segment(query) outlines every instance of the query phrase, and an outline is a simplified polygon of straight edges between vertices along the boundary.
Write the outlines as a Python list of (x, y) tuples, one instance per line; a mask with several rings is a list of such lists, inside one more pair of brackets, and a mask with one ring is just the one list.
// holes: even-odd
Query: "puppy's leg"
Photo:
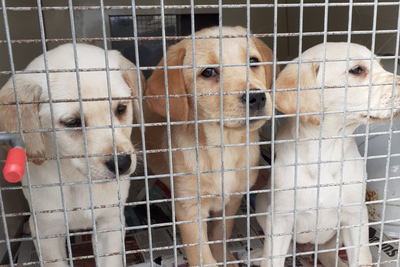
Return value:
[[(336, 257), (338, 257), (338, 267), (347, 267), (347, 264), (342, 261), (338, 256), (338, 253), (335, 251), (330, 251), (332, 252), (318, 253), (318, 259), (322, 264), (325, 267), (335, 267)], [(319, 250), (331, 250), (336, 248), (336, 235), (324, 244), (319, 244), (318, 247)], [(339, 240), (339, 249), (343, 243), (342, 236), (342, 234)]]
[[(176, 217), (178, 221), (191, 221), (198, 220), (197, 201), (176, 201), (175, 204)], [(179, 228), (181, 233), (182, 240), (184, 244), (194, 244), (199, 243), (199, 223), (185, 223), (183, 224), (179, 224)], [(200, 255), (199, 246), (197, 245), (195, 246), (191, 246), (185, 247), (185, 251), (188, 261), (191, 266), (195, 265), (200, 266)], [(209, 246), (210, 245), (206, 244), (202, 246), (202, 264), (212, 264), (217, 263), (213, 256)], [(201, 243), (208, 242), (207, 226), (207, 222), (201, 222)], [(207, 201), (201, 201), (201, 219), (204, 219), (208, 217), (208, 208)]]
[[(359, 240), (359, 227), (354, 227), (343, 229), (341, 229), (344, 243), (345, 246), (360, 246), (359, 251), (359, 259), (358, 256), (358, 248), (352, 248), (346, 249), (350, 267), (351, 266), (357, 266), (357, 260), (359, 265), (371, 265), (372, 261), (372, 256), (368, 245), (369, 243), (369, 231), (368, 226), (364, 225), (365, 226), (361, 226), (361, 236)], [(346, 225), (352, 226), (360, 224), (360, 211), (358, 207), (353, 207), (345, 212), (350, 212), (351, 216), (346, 216)], [(368, 214), (367, 210), (366, 205), (363, 205), (362, 214), (362, 224), (368, 223)], [(357, 242), (360, 240), (360, 243)]]
[[(209, 227), (210, 225), (210, 241), (214, 241), (218, 240), (222, 241), (223, 237), (223, 223), (221, 219), (216, 221), (211, 221)], [(225, 208), (225, 216), (234, 216), (239, 208), (242, 198), (242, 196), (232, 196), (228, 204)], [(222, 263), (224, 258), (223, 251), (223, 243), (218, 243), (216, 244), (211, 244), (210, 246), (214, 256), (218, 263)], [(226, 236), (227, 240), (230, 237), (234, 223), (234, 219), (227, 219), (225, 222)], [(238, 260), (228, 251), (228, 244), (226, 244), (226, 258), (227, 262)], [(213, 218), (214, 217), (222, 217), (222, 211), (211, 214)], [(238, 266), (237, 262), (234, 264), (228, 264), (232, 267), (234, 266)]]
[(255, 249), (257, 250), (252, 250), (250, 253), (250, 257), (251, 261), (249, 265), (248, 260), (247, 253), (242, 256), (241, 260), (245, 261), (245, 263), (247, 266), (251, 266), (256, 265), (254, 266), (259, 266), (261, 265), (261, 261), (259, 260), (255, 260), (253, 259), (262, 258), (263, 256), (263, 249)]
[[(285, 262), (285, 256), (281, 256), (287, 254), (292, 238), (293, 226), (293, 216), (283, 216), (275, 215), (273, 223), (273, 235), (271, 238), (271, 217), (266, 215), (263, 224), (260, 224), (262, 227), (266, 236), (264, 243), (264, 255), (267, 259), (261, 261), (261, 267), (268, 267), (272, 265), (272, 263), (274, 267), (283, 267)], [(276, 257), (276, 258), (271, 259), (271, 256)], [(272, 247), (272, 253), (270, 252)]]
[[(121, 232), (121, 230), (116, 230), (114, 229), (121, 229), (121, 224), (119, 218), (119, 209), (114, 209), (111, 211), (107, 211), (107, 217), (102, 216), (99, 220), (96, 221), (97, 231), (108, 230), (115, 230), (110, 232), (101, 233), (97, 233), (97, 238), (100, 267), (114, 266), (116, 267), (123, 266), (122, 251), (122, 243), (125, 236), (125, 232)], [(112, 256), (99, 256), (105, 254), (111, 254), (114, 253), (119, 254)], [(122, 223), (125, 223), (125, 218), (122, 213)], [(95, 252), (95, 250), (93, 244), (93, 248)], [(94, 238), (91, 239), (94, 240)]]
[[(65, 236), (61, 237), (54, 237), (42, 239), (39, 239), (40, 246), (42, 258), (45, 261), (65, 259), (63, 261), (56, 262), (52, 263), (45, 263), (44, 266), (47, 267), (67, 267), (70, 265), (65, 260), (67, 258), (65, 245), (66, 241), (66, 237)], [(58, 235), (65, 234), (65, 231), (63, 215), (62, 213), (57, 213), (53, 214), (40, 214), (36, 215), (37, 225), (39, 236), (40, 238), (54, 235)], [(34, 227), (33, 221), (33, 217), (31, 215), (29, 222), (31, 232), (37, 252), (39, 253), (38, 247), (35, 236), (36, 234)]]

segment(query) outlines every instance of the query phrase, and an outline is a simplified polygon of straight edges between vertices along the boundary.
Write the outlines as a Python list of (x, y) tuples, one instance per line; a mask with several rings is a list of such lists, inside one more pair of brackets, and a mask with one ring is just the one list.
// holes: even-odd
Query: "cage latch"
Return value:
[(5, 180), (11, 183), (15, 183), (20, 181), (25, 172), (26, 154), (24, 147), (24, 143), (21, 137), (13, 134), (6, 133), (2, 133), (0, 136), (0, 145), (10, 146), (11, 148), (8, 153), (5, 165), (3, 171), (3, 173)]

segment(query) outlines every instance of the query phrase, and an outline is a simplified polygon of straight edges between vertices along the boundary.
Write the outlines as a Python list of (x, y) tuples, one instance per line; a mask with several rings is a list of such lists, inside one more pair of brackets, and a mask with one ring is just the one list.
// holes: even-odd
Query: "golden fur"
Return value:
[[(191, 148), (172, 152), (173, 174), (200, 172), (200, 196), (227, 194), (246, 191), (246, 122), (246, 107), (242, 99), (246, 89), (246, 65), (222, 67), (223, 93), (238, 93), (223, 96), (223, 119), (243, 118), (239, 120), (223, 121), (223, 145), (231, 145), (242, 144), (242, 146), (232, 146), (223, 148), (224, 162), (224, 191), (222, 191), (221, 166), (220, 98), (217, 94), (220, 90), (220, 67), (213, 67), (217, 74), (211, 78), (202, 77), (202, 72), (208, 67), (195, 69), (196, 78), (193, 77), (193, 68), (175, 69), (168, 69), (168, 83), (169, 95), (182, 96), (169, 98), (169, 113), (171, 121), (176, 122), (194, 121), (194, 98), (190, 96), (194, 93), (194, 78), (196, 82), (197, 98), (197, 120), (217, 120), (213, 122), (198, 123), (198, 148), (213, 146), (209, 148), (195, 150), (195, 123), (171, 126), (171, 148), (176, 149)], [(170, 47), (167, 52), (167, 66), (183, 66), (219, 64), (219, 51), (218, 26), (197, 32), (196, 36), (213, 36), (217, 38), (195, 40), (195, 63), (192, 57), (192, 40), (184, 40)], [(176, 218), (180, 222), (198, 220), (197, 174), (175, 176), (173, 180), (175, 198), (193, 198), (175, 201)], [(250, 97), (253, 89), (270, 90), (273, 81), (272, 52), (263, 42), (255, 38), (250, 38), (249, 57), (269, 64), (249, 68), (249, 79)], [(222, 38), (222, 64), (245, 64), (247, 60), (246, 55), (246, 38)], [(255, 143), (259, 141), (258, 129), (262, 126), (273, 110), (269, 94), (261, 93), (267, 105), (259, 110), (249, 110), (250, 117), (265, 116), (261, 119), (254, 118), (249, 121), (249, 143)], [(166, 122), (166, 105), (165, 98), (147, 98), (144, 102), (145, 121), (150, 123)], [(167, 126), (152, 126), (146, 128), (146, 150), (168, 149)], [(222, 216), (222, 197), (201, 198), (201, 219)], [(168, 152), (147, 154), (148, 165), (155, 174), (170, 174)], [(223, 239), (222, 220), (210, 221), (208, 230), (206, 221), (201, 223), (201, 243)], [(156, 70), (148, 80), (145, 96), (165, 95), (164, 70)], [(202, 246), (202, 264), (211, 264), (223, 261), (223, 243)], [(184, 244), (199, 244), (199, 225), (194, 222), (179, 224)], [(242, 199), (242, 195), (225, 195), (225, 216), (234, 216)], [(186, 246), (185, 250), (190, 265), (200, 265), (199, 246)], [(259, 145), (249, 145), (249, 166), (253, 167), (258, 165)], [(239, 27), (223, 27), (223, 35), (246, 35), (246, 29)], [(229, 238), (233, 225), (233, 219), (226, 220), (226, 237)], [(250, 170), (249, 186), (253, 185), (257, 177), (258, 170)], [(227, 261), (237, 260), (227, 251)], [(169, 186), (170, 178), (165, 178), (163, 182)], [(243, 169), (239, 171), (226, 171), (239, 168)], [(158, 66), (163, 66), (163, 60), (161, 60)]]

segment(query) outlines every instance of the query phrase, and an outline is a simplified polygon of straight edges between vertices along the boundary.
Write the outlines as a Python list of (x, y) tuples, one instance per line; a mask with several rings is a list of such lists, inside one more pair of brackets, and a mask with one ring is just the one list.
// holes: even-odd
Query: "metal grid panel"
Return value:
[[(273, 47), (274, 55), (278, 54), (277, 42), (279, 38), (285, 38), (294, 37), (298, 38), (298, 61), (283, 60), (278, 62), (274, 59), (271, 64), (274, 66), (274, 76), (276, 76), (275, 65), (311, 63), (301, 59), (301, 53), (303, 50), (303, 38), (315, 36), (322, 37), (324, 45), (328, 41), (329, 37), (340, 35), (344, 36), (348, 45), (346, 58), (338, 59), (335, 61), (346, 61), (347, 66), (355, 59), (350, 57), (349, 47), (353, 37), (359, 35), (371, 35), (371, 58), (384, 59), (398, 59), (398, 51), (400, 19), (397, 20), (397, 29), (377, 29), (378, 18), (377, 17), (379, 7), (388, 7), (398, 8), (399, 2), (366, 2), (354, 3), (350, 0), (349, 3), (330, 3), (326, 1), (323, 3), (302, 3), (297, 4), (287, 3), (283, 4), (276, 1), (274, 3), (254, 4), (250, 4), (250, 0), (245, 4), (222, 4), (222, 1), (214, 5), (195, 5), (193, 0), (189, 5), (165, 5), (163, 1), (160, 1), (159, 5), (136, 5), (134, 1), (129, 5), (120, 6), (106, 5), (101, 0), (99, 6), (74, 6), (72, 1), (68, 1), (68, 5), (55, 7), (55, 6), (42, 7), (41, 1), (37, 1), (37, 6), (33, 7), (17, 7), (7, 6), (5, 0), (2, 0), (2, 12), (5, 28), (5, 38), (0, 40), (0, 44), (7, 46), (8, 56), (10, 59), (10, 69), (0, 70), (0, 75), (11, 75), (15, 85), (15, 74), (33, 73), (30, 71), (25, 71), (17, 70), (14, 65), (13, 52), (13, 45), (17, 45), (21, 43), (38, 43), (42, 44), (42, 52), (46, 58), (47, 49), (46, 45), (52, 43), (65, 43), (70, 42), (74, 44), (81, 42), (90, 42), (95, 41), (102, 42), (102, 46), (108, 48), (108, 41), (122, 41), (127, 40), (135, 42), (135, 52), (136, 58), (139, 58), (138, 43), (142, 40), (162, 40), (164, 61), (161, 67), (141, 67), (139, 61), (135, 62), (138, 69), (143, 70), (167, 69), (166, 52), (167, 54), (167, 40), (173, 40), (192, 39), (193, 59), (195, 54), (195, 38), (180, 36), (173, 37), (165, 35), (166, 19), (166, 12), (173, 12), (177, 10), (184, 10), (191, 14), (191, 30), (193, 35), (195, 31), (194, 18), (197, 11), (205, 9), (218, 9), (220, 23), (224, 19), (222, 15), (224, 10), (235, 9), (244, 9), (246, 14), (245, 21), (247, 32), (246, 36), (223, 36), (221, 24), (219, 29), (220, 59), (218, 64), (205, 66), (197, 65), (194, 59), (192, 66), (176, 67), (168, 67), (168, 69), (192, 69), (195, 76), (197, 68), (214, 67), (220, 67), (220, 92), (214, 95), (229, 95), (229, 93), (224, 92), (222, 84), (223, 78), (223, 70), (228, 67), (245, 66), (247, 75), (246, 88), (245, 94), (248, 100), (249, 94), (249, 80), (250, 64), (248, 60), (246, 64), (223, 64), (222, 57), (222, 42), (223, 38), (232, 38), (245, 37), (247, 40), (247, 48), (246, 52), (249, 58), (249, 41), (251, 37), (268, 37), (273, 38)], [(286, 166), (293, 166), (295, 170), (295, 188), (294, 186), (295, 198), (297, 190), (302, 189), (297, 187), (297, 169), (302, 166), (314, 164), (318, 164), (318, 179), (320, 178), (321, 164), (330, 163), (340, 163), (340, 171), (342, 179), (343, 177), (343, 167), (344, 163), (353, 161), (362, 160), (365, 168), (367, 167), (367, 161), (371, 159), (387, 158), (385, 169), (385, 177), (380, 179), (385, 184), (383, 200), (368, 201), (369, 204), (383, 203), (382, 216), (380, 221), (367, 224), (380, 227), (380, 236), (379, 241), (374, 244), (379, 246), (379, 252), (377, 261), (379, 266), (381, 263), (381, 252), (382, 248), (385, 244), (398, 243), (398, 239), (387, 242), (383, 242), (384, 224), (388, 222), (397, 222), (400, 220), (385, 221), (385, 216), (386, 204), (388, 203), (387, 194), (389, 181), (397, 179), (399, 177), (390, 177), (390, 159), (400, 155), (391, 153), (392, 144), (391, 142), (393, 135), (400, 133), (400, 131), (393, 131), (393, 121), (394, 116), (393, 111), (399, 108), (395, 104), (394, 98), (392, 98), (391, 109), (391, 113), (389, 123), (389, 130), (386, 132), (373, 133), (369, 129), (370, 120), (367, 121), (366, 133), (355, 133), (349, 135), (345, 133), (345, 117), (347, 113), (367, 111), (369, 119), (371, 110), (370, 105), (371, 99), (369, 99), (369, 106), (367, 110), (352, 110), (344, 104), (343, 111), (331, 112), (324, 112), (323, 106), (324, 100), (324, 90), (329, 90), (324, 85), (326, 75), (325, 70), (325, 64), (333, 61), (326, 58), (326, 49), (325, 47), (323, 60), (314, 60), (310, 62), (322, 63), (322, 88), (306, 88), (306, 90), (315, 89), (321, 89), (321, 109), (319, 113), (310, 113), (305, 115), (344, 113), (342, 124), (344, 129), (336, 136), (330, 136), (329, 139), (337, 139), (342, 140), (342, 155), (340, 161), (323, 161), (321, 154), (322, 141), (326, 138), (322, 136), (322, 116), (320, 116), (321, 124), (318, 138), (301, 139), (298, 135), (300, 118), (299, 113), (300, 96), (297, 99), (297, 115), (285, 115), (273, 114), (271, 119), (272, 129), (274, 129), (278, 119), (284, 119), (290, 117), (295, 117), (296, 121), (296, 135), (294, 140), (276, 140), (275, 132), (271, 132), (271, 140), (259, 142), (259, 145), (271, 145), (271, 166), (266, 166), (250, 167), (249, 162), (249, 156), (246, 157), (246, 169), (225, 169), (224, 164), (224, 152), (223, 147), (236, 147), (245, 146), (247, 154), (249, 154), (249, 146), (258, 144), (250, 143), (248, 133), (250, 117), (249, 112), (249, 107), (246, 108), (246, 143), (230, 145), (224, 144), (224, 138), (222, 133), (220, 137), (221, 146), (213, 147), (201, 147), (198, 142), (198, 125), (209, 122), (210, 120), (199, 120), (197, 116), (197, 98), (204, 95), (198, 94), (196, 90), (197, 87), (195, 79), (193, 84), (194, 90), (193, 96), (195, 105), (194, 116), (194, 120), (188, 123), (195, 125), (195, 137), (196, 143), (195, 147), (182, 149), (172, 147), (171, 140), (171, 126), (187, 124), (186, 122), (172, 122), (167, 111), (167, 121), (164, 125), (168, 127), (168, 149), (164, 150), (169, 156), (169, 165), (170, 173), (165, 175), (153, 175), (148, 172), (147, 168), (144, 168), (144, 175), (131, 177), (126, 179), (134, 181), (144, 180), (145, 190), (149, 193), (149, 181), (158, 178), (167, 177), (173, 186), (173, 179), (176, 176), (189, 175), (186, 173), (173, 173), (172, 153), (176, 151), (195, 150), (196, 156), (196, 167), (197, 171), (189, 174), (196, 175), (198, 192), (194, 199), (200, 199), (213, 197), (215, 196), (200, 196), (200, 175), (204, 173), (200, 171), (199, 164), (199, 150), (217, 148), (221, 148), (221, 170), (210, 170), (205, 173), (221, 172), (222, 181), (222, 188), (224, 188), (224, 173), (228, 171), (246, 171), (247, 181), (247, 191), (238, 193), (228, 193), (222, 194), (222, 203), (225, 203), (225, 197), (240, 194), (246, 196), (247, 213), (244, 215), (236, 215), (229, 218), (245, 218), (247, 225), (247, 236), (245, 237), (233, 240), (224, 233), (222, 243), (233, 241), (239, 241), (246, 242), (248, 247), (250, 247), (250, 241), (255, 238), (250, 236), (250, 218), (257, 216), (250, 213), (250, 193), (261, 193), (270, 191), (272, 195), (279, 190), (274, 187), (275, 168)], [(96, 101), (105, 100), (109, 101), (110, 109), (111, 128), (113, 135), (113, 154), (107, 155), (101, 154), (89, 155), (87, 149), (86, 130), (104, 129), (110, 127), (108, 125), (97, 127), (81, 127), (85, 146), (85, 151), (84, 155), (77, 155), (64, 157), (59, 155), (57, 151), (58, 145), (56, 131), (73, 131), (78, 129), (63, 129), (57, 128), (52, 114), (52, 129), (42, 129), (38, 131), (28, 131), (24, 133), (35, 132), (51, 132), (55, 141), (56, 157), (48, 157), (43, 160), (56, 160), (57, 164), (59, 179), (60, 183), (41, 186), (35, 186), (30, 184), (29, 173), (29, 165), (27, 165), (27, 178), (28, 183), (27, 187), (22, 186), (3, 187), (0, 191), (0, 195), (3, 191), (27, 189), (30, 191), (34, 188), (41, 187), (60, 187), (60, 193), (63, 200), (63, 207), (61, 210), (41, 211), (36, 211), (33, 204), (30, 208), (32, 212), (6, 213), (3, 204), (7, 200), (1, 201), (1, 214), (4, 227), (5, 238), (0, 242), (7, 245), (10, 266), (14, 266), (11, 251), (11, 243), (32, 240), (32, 238), (12, 238), (8, 236), (7, 225), (7, 218), (32, 215), (35, 226), (35, 232), (38, 233), (37, 224), (35, 217), (38, 213), (57, 212), (63, 213), (66, 232), (68, 252), (68, 258), (64, 260), (73, 266), (73, 260), (81, 258), (94, 258), (98, 265), (100, 255), (96, 240), (98, 234), (93, 234), (94, 240), (94, 256), (73, 257), (71, 248), (70, 237), (82, 235), (82, 233), (71, 233), (67, 222), (68, 218), (67, 212), (73, 210), (65, 208), (64, 195), (63, 187), (75, 184), (69, 183), (63, 181), (60, 164), (60, 160), (74, 158), (85, 158), (87, 167), (88, 179), (85, 183), (89, 184), (89, 194), (91, 201), (90, 207), (81, 207), (82, 210), (90, 210), (92, 217), (92, 226), (93, 230), (82, 232), (88, 234), (97, 232), (94, 213), (96, 209), (101, 209), (109, 207), (97, 206), (93, 205), (91, 184), (105, 181), (92, 181), (91, 178), (89, 164), (89, 158), (93, 157), (108, 156), (113, 156), (115, 164), (117, 165), (117, 152), (115, 136), (115, 129), (123, 127), (139, 127), (141, 130), (141, 136), (144, 141), (145, 137), (144, 127), (150, 127), (154, 125), (147, 123), (143, 123), (144, 116), (142, 107), (143, 99), (141, 93), (143, 89), (139, 82), (139, 93), (140, 113), (141, 123), (121, 126), (114, 125), (112, 110), (112, 104), (110, 78), (110, 72), (118, 70), (109, 67), (108, 62), (108, 52), (107, 48), (104, 56), (106, 64), (106, 68), (85, 69), (79, 68), (76, 56), (76, 48), (74, 48), (76, 69), (59, 69), (55, 70), (49, 69), (45, 64), (45, 70), (41, 71), (47, 76), (47, 85), (50, 89), (49, 74), (55, 72), (76, 72), (78, 90), (80, 93), (80, 80), (79, 76), (81, 72), (100, 71), (106, 71), (107, 75), (107, 84), (109, 92), (109, 97), (105, 99), (83, 99), (80, 94), (78, 99), (52, 100), (50, 90), (48, 91), (50, 100), (46, 101), (37, 101), (23, 104), (33, 104), (49, 103), (51, 111), (53, 103), (68, 102), (79, 102), (82, 111), (82, 103), (85, 101)], [(174, 195), (174, 188), (171, 186), (171, 198), (163, 200), (151, 200), (147, 193), (145, 201), (141, 201), (126, 203), (122, 203), (119, 196), (119, 202), (110, 206), (119, 208), (120, 212), (120, 228), (100, 231), (100, 232), (134, 230), (146, 228), (150, 234), (148, 235), (149, 243), (149, 247), (145, 249), (126, 251), (124, 246), (122, 253), (124, 260), (126, 255), (138, 253), (145, 251), (149, 252), (150, 256), (150, 261), (154, 262), (154, 255), (156, 251), (166, 249), (174, 249), (174, 261), (177, 262), (178, 255), (177, 248), (185, 247), (185, 245), (178, 245), (175, 238), (173, 243), (166, 247), (156, 248), (153, 247), (152, 233), (155, 228), (162, 226), (172, 226), (174, 236), (177, 236), (176, 226), (185, 222), (176, 222), (174, 205), (175, 201), (184, 199), (176, 199)], [(348, 7), (348, 21), (353, 21), (353, 9), (359, 7), (373, 7), (372, 30), (354, 30), (351, 23), (348, 23), (348, 29), (344, 31), (338, 30), (329, 30), (328, 23), (328, 17), (329, 9), (335, 7)], [(13, 12), (37, 12), (39, 20), (40, 31), (41, 35), (36, 39), (21, 39), (13, 40), (10, 35), (10, 29), (8, 21), (9, 14)], [(87, 11), (90, 10), (101, 10), (101, 28), (102, 36), (97, 38), (91, 38), (77, 37), (75, 31), (76, 27), (74, 17), (74, 11)], [(120, 38), (108, 36), (106, 28), (107, 19), (105, 13), (109, 10), (130, 10), (133, 18), (133, 36)], [(46, 38), (45, 31), (45, 22), (43, 18), (43, 12), (68, 11), (72, 31), (71, 38)], [(161, 16), (161, 20), (162, 36), (156, 37), (137, 37), (139, 32), (142, 31), (139, 26), (140, 17), (136, 13), (143, 10), (153, 10)], [(251, 11), (259, 8), (273, 9), (274, 16), (271, 20), (273, 24), (273, 32), (258, 32), (255, 34), (250, 34), (251, 24)], [(298, 8), (300, 11), (298, 32), (278, 32), (278, 9)], [(126, 227), (122, 219), (124, 206), (146, 205), (148, 224), (143, 226), (136, 226)], [(319, 7), (324, 8), (324, 24), (323, 31), (319, 32), (315, 32), (305, 31), (305, 25), (303, 25), (305, 8), (316, 8)], [(296, 150), (296, 160), (294, 164), (289, 164), (278, 166), (274, 164), (275, 152), (275, 144), (294, 142)], [(251, 169), (270, 169), (272, 186), (270, 190), (250, 190), (249, 177), (249, 173)], [(155, 225), (151, 223), (151, 216), (150, 205), (165, 202), (172, 202), (172, 221), (167, 223), (159, 224)], [(306, 163), (297, 162), (299, 142), (315, 140), (319, 141), (318, 161)], [(344, 139), (352, 137), (365, 137), (364, 157), (360, 158), (344, 159)], [(376, 50), (375, 45), (378, 34), (392, 34), (396, 40), (395, 51), (392, 56), (374, 56)], [(368, 151), (369, 137), (383, 134), (388, 134), (388, 155), (368, 156)], [(227, 121), (234, 121), (240, 119), (222, 119), (223, 115), (223, 98), (220, 96), (220, 115), (221, 119), (211, 120), (212, 122), (219, 122), (221, 126), (219, 131), (224, 132), (223, 123)], [(304, 253), (297, 253), (294, 245), (292, 255), (294, 262), (300, 256), (315, 253), (316, 256), (320, 251), (317, 244), (312, 252)], [(340, 224), (341, 209), (347, 205), (341, 203), (341, 196), (337, 206), (339, 211), (338, 214), (336, 232), (344, 228)], [(318, 241), (318, 233), (322, 230), (318, 229), (319, 213), (321, 209), (317, 201), (316, 218), (315, 240)], [(167, 72), (165, 72), (165, 79), (166, 85), (165, 90), (167, 110), (169, 110), (169, 96)], [(161, 151), (147, 151), (144, 143), (142, 153), (144, 166), (147, 166), (146, 157), (146, 153), (153, 153)], [(0, 103), (3, 105), (16, 105), (19, 113), (21, 103), (18, 100), (18, 94), (15, 92), (16, 103)], [(206, 219), (207, 222), (222, 218), (224, 229), (226, 218), (225, 209), (222, 209), (222, 217), (218, 218)], [(373, 83), (371, 74), (368, 85), (370, 90), (369, 95), (373, 86), (388, 84)], [(273, 87), (266, 92), (271, 92), (274, 106), (276, 89), (273, 83)], [(297, 89), (284, 89), (281, 91), (291, 91), (295, 90), (299, 92), (303, 89), (298, 81)], [(296, 200), (295, 207), (292, 212), (295, 221), (298, 212), (303, 211), (296, 208)], [(271, 221), (272, 223), (275, 215), (283, 212), (276, 210), (272, 210), (271, 215)], [(321, 186), (319, 181), (317, 186), (312, 186), (307, 188), (317, 188), (317, 196), (319, 197)], [(296, 224), (294, 224), (293, 233), (286, 233), (293, 236), (293, 240), (296, 241)], [(21, 120), (19, 120), (19, 131), (12, 132), (18, 134), (23, 134)], [(346, 84), (345, 93), (345, 99), (347, 99), (347, 92), (354, 86)], [(339, 184), (340, 188), (340, 196), (342, 193), (342, 187), (347, 184), (341, 180)], [(43, 267), (43, 261), (39, 248), (39, 261), (39, 265)], [(339, 238), (337, 238), (335, 251), (340, 250)], [(201, 221), (200, 206), (200, 202), (198, 205), (198, 221)], [(393, 95), (395, 90), (396, 79), (393, 77)], [(119, 181), (125, 178), (120, 178), (116, 169), (117, 175), (118, 187), (119, 189)], [(202, 227), (199, 227), (200, 244), (202, 243), (201, 236)], [(81, 119), (84, 125), (85, 117), (81, 110)], [(224, 246), (224, 266), (226, 263), (226, 251)], [(365, 190), (367, 184), (366, 178), (362, 185)], [(35, 237), (37, 242), (41, 238), (37, 233)], [(397, 64), (394, 64), (394, 72), (397, 73)], [(358, 226), (362, 225), (361, 214)], [(31, 265), (32, 263), (25, 263), (16, 265)], [(346, 80), (348, 80), (349, 73), (347, 70), (346, 75)], [(280, 189), (280, 191), (289, 190), (291, 188)], [(274, 205), (274, 198), (271, 198), (272, 206)], [(371, 64), (371, 73), (373, 73), (373, 64)], [(200, 255), (203, 247), (199, 246)], [(399, 199), (392, 199), (389, 201), (398, 201)], [(246, 255), (250, 258), (250, 250)], [(237, 263), (245, 263), (238, 259)], [(300, 67), (297, 75), (300, 77)], [(46, 238), (54, 238), (54, 236), (43, 237)], [(335, 266), (339, 258), (336, 257)], [(314, 264), (316, 267), (317, 263), (315, 258)], [(139, 72), (136, 78), (140, 79)], [(335, 207), (323, 207), (326, 209)], [(127, 264), (125, 259), (123, 265)], [(200, 38), (210, 38), (208, 37), (197, 37)], [(364, 199), (360, 199), (361, 204)], [(199, 264), (203, 264), (201, 259)], [(32, 71), (36, 73), (40, 71)], [(20, 112), (18, 115), (21, 118)]]

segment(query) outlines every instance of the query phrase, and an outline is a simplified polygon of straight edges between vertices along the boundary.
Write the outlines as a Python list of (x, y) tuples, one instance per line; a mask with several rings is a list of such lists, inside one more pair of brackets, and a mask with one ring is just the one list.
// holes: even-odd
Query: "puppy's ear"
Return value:
[[(320, 103), (321, 97), (320, 89), (308, 89), (306, 88), (318, 87), (317, 78), (319, 67), (319, 63), (301, 63), (300, 80), (299, 113), (319, 113), (321, 107)], [(280, 92), (276, 92), (275, 97), (276, 108), (286, 114), (296, 114), (297, 102), (297, 97), (298, 91), (294, 90), (292, 91)], [(288, 64), (279, 76), (276, 82), (276, 89), (296, 89), (298, 86), (298, 64)], [(315, 115), (299, 116), (300, 119), (316, 125), (320, 125), (320, 114)]]
[[(0, 131), (19, 131), (18, 117), (17, 108), (15, 104), (14, 87), (11, 78), (3, 87), (0, 91), (0, 101), (3, 105), (0, 104)], [(19, 106), (23, 131), (29, 131), (42, 129), (41, 128), (38, 111), (39, 107), (39, 103), (32, 104), (20, 104)], [(23, 133), (27, 155), (28, 158), (41, 158), (45, 157), (45, 147), (43, 133)], [(19, 102), (31, 102), (40, 100), (41, 88), (39, 85), (30, 83), (26, 81), (17, 78), (16, 80), (17, 86), (16, 86)], [(43, 161), (34, 160), (33, 163), (39, 165), (43, 163)]]
[[(125, 70), (121, 72), (125, 81), (131, 89), (132, 91), (132, 96), (138, 96), (138, 91), (137, 72), (134, 70)], [(117, 55), (119, 59), (119, 67), (122, 68), (135, 68), (136, 66), (130, 61), (121, 55), (118, 51), (113, 50), (109, 52), (112, 53), (117, 53)], [(138, 99), (134, 99), (132, 100), (133, 104), (133, 110), (135, 121), (135, 123), (141, 123), (140, 116), (140, 110), (139, 101)], [(142, 72), (140, 70), (140, 76), (141, 88), (142, 92), (144, 91), (146, 87), (146, 83), (145, 78)]]
[[(189, 106), (187, 97), (170, 97), (173, 95), (182, 95), (186, 94), (186, 90), (183, 78), (182, 69), (168, 69), (167, 72), (168, 79), (169, 105), (169, 113), (172, 121), (188, 121), (188, 116)], [(145, 96), (161, 96), (161, 98), (149, 98), (145, 100), (148, 104), (150, 109), (166, 118), (165, 80), (164, 77), (164, 69), (155, 70), (149, 78), (147, 82), (147, 87), (145, 92)], [(167, 66), (182, 66), (186, 51), (186, 42), (182, 41), (181, 42), (170, 47), (167, 52)], [(161, 59), (157, 66), (163, 66), (163, 59)]]
[[(255, 44), (262, 57), (262, 62), (273, 62), (273, 53), (271, 49), (262, 41), (257, 38), (252, 38), (252, 40)], [(273, 66), (272, 64), (270, 65), (265, 65), (263, 66), (265, 70), (266, 80), (266, 84), (268, 89), (272, 88), (273, 78), (274, 80), (273, 73)], [(279, 65), (276, 65), (276, 78), (280, 72), (280, 68)]]

